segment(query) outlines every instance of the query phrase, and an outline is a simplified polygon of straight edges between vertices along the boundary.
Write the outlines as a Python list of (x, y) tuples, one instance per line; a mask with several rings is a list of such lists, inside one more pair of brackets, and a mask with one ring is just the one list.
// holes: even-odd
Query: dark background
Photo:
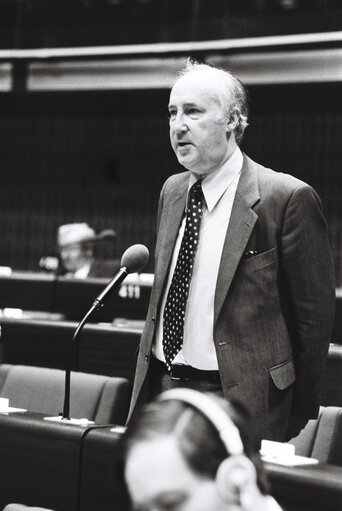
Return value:
[[(171, 150), (168, 137), (167, 105), (169, 92), (165, 90), (106, 91), (31, 92), (19, 87), (0, 95), (0, 265), (8, 265), (15, 269), (36, 270), (41, 255), (54, 255), (57, 226), (64, 223), (86, 220), (96, 231), (113, 227), (118, 233), (116, 240), (98, 246), (99, 255), (118, 257), (132, 243), (145, 243), (153, 254), (156, 212), (159, 192), (165, 179), (180, 168)], [(319, 0), (308, 2), (303, 0), (185, 1), (157, 0), (59, 1), (0, 1), (0, 50), (11, 49), (138, 43), (226, 38), (336, 30), (342, 27), (342, 7), (339, 1)], [(335, 263), (338, 286), (342, 286), (341, 257), (342, 248), (341, 229), (342, 210), (341, 191), (341, 135), (342, 131), (341, 82), (285, 85), (267, 84), (249, 87), (251, 103), (250, 122), (242, 147), (251, 158), (278, 171), (288, 172), (313, 185), (321, 196), (328, 223)], [(147, 270), (153, 271), (152, 258)]]

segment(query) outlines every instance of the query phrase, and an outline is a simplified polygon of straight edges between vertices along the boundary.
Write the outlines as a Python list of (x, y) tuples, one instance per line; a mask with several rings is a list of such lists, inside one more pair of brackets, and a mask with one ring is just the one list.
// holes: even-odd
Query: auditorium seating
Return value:
[[(28, 366), (2, 364), (0, 368), (0, 397), (9, 398), (10, 406), (27, 409), (31, 412), (41, 413), (50, 416), (58, 416), (63, 409), (65, 372), (61, 370)], [(124, 424), (128, 409), (130, 394), (130, 385), (127, 379), (90, 374), (79, 372), (71, 372), (70, 414), (72, 418), (86, 418), (102, 424)]]
[(318, 419), (310, 421), (298, 436), (289, 442), (295, 446), (297, 455), (315, 458), (322, 463), (327, 463), (342, 466), (342, 408), (338, 407), (321, 407)]

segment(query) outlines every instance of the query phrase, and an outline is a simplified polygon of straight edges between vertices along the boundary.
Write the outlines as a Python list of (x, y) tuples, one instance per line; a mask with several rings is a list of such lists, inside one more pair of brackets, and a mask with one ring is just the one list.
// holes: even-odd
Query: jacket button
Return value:
[(149, 353), (145, 354), (145, 361), (148, 362), (149, 360), (149, 354), (147, 354)]
[(156, 317), (154, 316), (152, 316), (152, 321), (155, 322), (156, 321)]

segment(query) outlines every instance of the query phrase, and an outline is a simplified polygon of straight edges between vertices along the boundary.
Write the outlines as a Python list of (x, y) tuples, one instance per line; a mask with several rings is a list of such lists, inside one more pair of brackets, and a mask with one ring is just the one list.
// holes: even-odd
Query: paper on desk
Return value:
[(94, 424), (94, 421), (89, 420), (86, 418), (80, 418), (82, 419), (74, 418), (70, 418), (68, 419), (64, 418), (60, 415), (58, 416), (52, 416), (44, 417), (44, 420), (53, 422), (57, 422), (67, 424), (78, 425), (84, 427)]
[(28, 411), (26, 409), (11, 407), (9, 405), (9, 399), (7, 398), (0, 398), (0, 413), (11, 413), (20, 412), (24, 412)]
[(268, 462), (286, 466), (296, 466), (317, 464), (319, 460), (311, 458), (295, 455), (295, 446), (292, 444), (280, 442), (266, 440), (262, 440), (260, 452), (262, 460)]
[(300, 466), (318, 464), (319, 462), (316, 458), (311, 458), (295, 455), (288, 457), (275, 457), (264, 455), (261, 456), (261, 457), (263, 461), (272, 463), (285, 466)]
[(109, 430), (112, 432), (119, 433), (125, 433), (125, 432), (127, 428), (125, 426), (117, 425), (113, 427)]

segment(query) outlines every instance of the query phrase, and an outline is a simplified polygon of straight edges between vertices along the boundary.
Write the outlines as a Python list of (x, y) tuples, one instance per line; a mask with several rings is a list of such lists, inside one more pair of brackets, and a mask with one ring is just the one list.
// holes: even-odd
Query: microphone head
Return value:
[(149, 252), (146, 246), (139, 244), (135, 244), (128, 248), (124, 253), (121, 260), (121, 267), (126, 267), (128, 272), (129, 273), (133, 273), (138, 272), (147, 264), (149, 257)]

